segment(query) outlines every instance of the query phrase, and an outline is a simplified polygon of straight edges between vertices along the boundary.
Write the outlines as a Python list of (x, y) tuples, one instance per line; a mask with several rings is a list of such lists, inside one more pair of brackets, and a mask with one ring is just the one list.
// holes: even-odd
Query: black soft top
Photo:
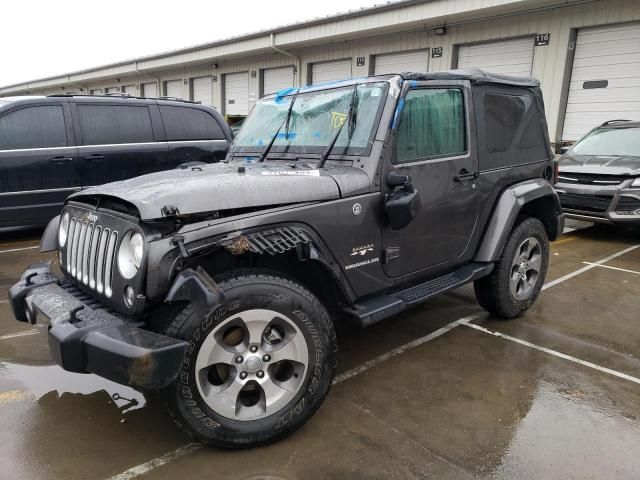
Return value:
[(465, 80), (469, 80), (473, 83), (478, 84), (503, 84), (524, 87), (540, 87), (539, 81), (531, 77), (524, 77), (491, 73), (478, 69), (459, 69), (453, 70), (437, 72), (406, 72), (401, 74), (405, 80)]

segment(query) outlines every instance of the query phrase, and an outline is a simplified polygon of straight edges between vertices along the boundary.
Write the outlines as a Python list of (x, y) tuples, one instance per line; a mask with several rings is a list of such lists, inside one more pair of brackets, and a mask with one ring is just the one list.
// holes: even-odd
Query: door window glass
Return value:
[(466, 144), (465, 121), (462, 90), (451, 88), (449, 89), (430, 89), (412, 90), (407, 94), (401, 116), (396, 138), (395, 156), (397, 163), (404, 163), (430, 157), (449, 156), (461, 154), (466, 151)]
[(154, 140), (150, 115), (147, 106), (113, 105), (87, 105), (79, 104), (77, 108), (84, 145), (98, 145), (153, 142)]
[(213, 116), (206, 112), (195, 108), (168, 106), (160, 106), (160, 110), (162, 115), (168, 141), (193, 140), (224, 140), (224, 135), (220, 126)]
[(60, 147), (67, 146), (67, 142), (63, 111), (61, 106), (49, 105), (51, 106), (38, 106), (28, 107), (8, 113), (0, 118), (0, 150)]

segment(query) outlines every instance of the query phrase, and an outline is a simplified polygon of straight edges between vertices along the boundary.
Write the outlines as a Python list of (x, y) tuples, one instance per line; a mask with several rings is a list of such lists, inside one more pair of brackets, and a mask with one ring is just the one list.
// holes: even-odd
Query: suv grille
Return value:
[(608, 185), (618, 185), (632, 177), (621, 175), (591, 174), (583, 173), (560, 172), (558, 179), (563, 183), (574, 184)]
[(102, 227), (96, 223), (91, 223), (72, 216), (69, 228), (69, 242), (66, 252), (66, 271), (75, 279), (109, 298), (112, 296), (112, 289), (113, 269), (118, 235), (117, 231)]
[(562, 207), (568, 209), (579, 210), (593, 212), (605, 212), (611, 204), (613, 197), (609, 195), (587, 195), (564, 193), (560, 193), (559, 196)]

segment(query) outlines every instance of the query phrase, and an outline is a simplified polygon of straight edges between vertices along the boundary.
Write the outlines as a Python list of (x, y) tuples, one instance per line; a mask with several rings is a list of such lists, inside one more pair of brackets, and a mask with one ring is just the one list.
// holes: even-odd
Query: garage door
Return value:
[(172, 80), (165, 82), (165, 96), (169, 97), (182, 98), (182, 80)]
[(640, 24), (579, 30), (577, 38), (562, 139), (566, 141), (575, 141), (592, 128), (612, 119), (625, 119), (640, 120)]
[(225, 111), (224, 113), (228, 115), (248, 115), (248, 72), (240, 72), (242, 73), (226, 74), (224, 77)]
[(125, 85), (122, 90), (123, 92), (129, 95), (133, 95), (132, 96), (136, 94), (136, 89), (135, 85)]
[(391, 54), (377, 55), (374, 60), (374, 73), (377, 75), (384, 74), (408, 72), (414, 71), (421, 72), (426, 72), (428, 69), (428, 53), (425, 49), (420, 51), (397, 53)]
[(523, 76), (531, 76), (534, 53), (534, 37), (527, 37), (518, 39), (472, 45), (464, 45), (459, 47), (458, 54), (458, 68), (479, 68), (493, 73)]
[(279, 91), (283, 89), (294, 87), (294, 72), (293, 67), (283, 67), (281, 68), (265, 69), (263, 72), (263, 95), (268, 95)]
[(106, 89), (106, 93), (118, 93), (120, 92), (120, 88), (118, 87), (109, 87), (107, 88)]
[(153, 83), (145, 83), (141, 85), (142, 89), (142, 95), (145, 97), (149, 98), (153, 97), (157, 97), (157, 85), (154, 81)]
[(213, 105), (213, 90), (212, 77), (206, 76), (207, 77), (194, 78), (192, 81), (192, 101), (198, 101), (205, 105)]
[(352, 60), (350, 59), (337, 61), (312, 64), (312, 84), (316, 84), (333, 81), (348, 79), (352, 77)]
[(103, 95), (103, 90), (101, 89), (92, 89), (91, 91), (90, 89), (90, 94), (93, 95)]

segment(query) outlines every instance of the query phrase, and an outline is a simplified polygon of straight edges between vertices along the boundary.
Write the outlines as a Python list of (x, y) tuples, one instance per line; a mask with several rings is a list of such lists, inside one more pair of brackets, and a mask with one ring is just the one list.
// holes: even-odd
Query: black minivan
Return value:
[(157, 171), (170, 169), (193, 162), (216, 162), (224, 158), (232, 140), (232, 132), (223, 118), (214, 108), (187, 101), (129, 97), (125, 96), (67, 96), (30, 97), (0, 97), (0, 228), (16, 226), (42, 225), (58, 214), (66, 197), (77, 191), (88, 187), (125, 179)]

